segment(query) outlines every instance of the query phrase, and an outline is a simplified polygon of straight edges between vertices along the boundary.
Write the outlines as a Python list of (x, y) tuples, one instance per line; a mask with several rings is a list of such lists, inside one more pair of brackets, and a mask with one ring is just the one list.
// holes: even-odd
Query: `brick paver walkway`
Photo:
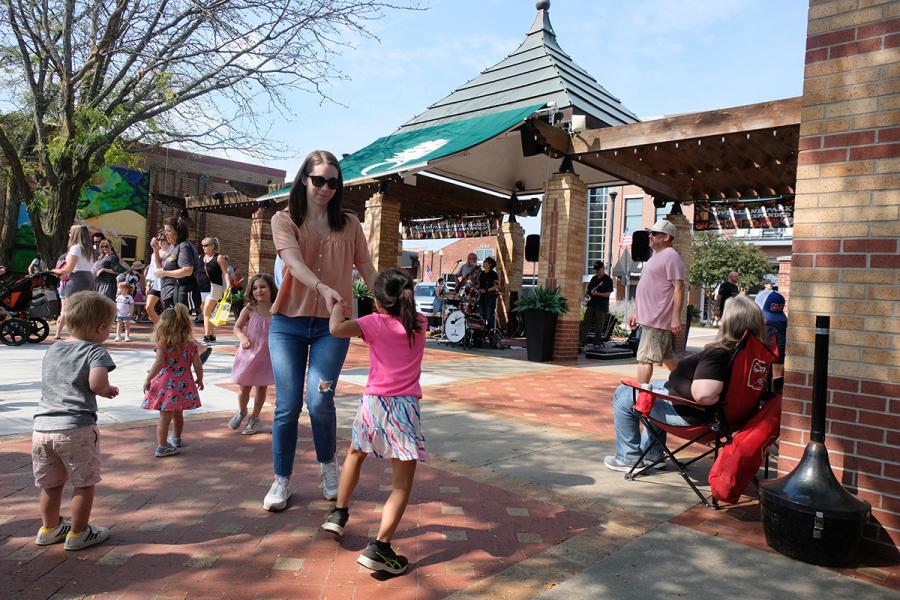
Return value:
[(0, 488), (6, 492), (0, 503), (0, 576), (16, 598), (45, 598), (57, 594), (102, 594), (106, 597), (315, 598), (375, 598), (389, 589), (392, 600), (442, 598), (599, 524), (596, 516), (525, 497), (424, 464), (418, 469), (413, 495), (393, 545), (413, 563), (407, 576), (384, 579), (358, 566), (354, 560), (378, 526), (381, 504), (389, 493), (388, 463), (372, 458), (366, 463), (347, 532), (340, 543), (319, 528), (332, 503), (323, 500), (317, 486), (318, 468), (310, 451), (310, 431), (304, 425), (293, 479), (295, 492), (288, 510), (277, 514), (263, 511), (260, 504), (270, 482), (271, 447), (269, 435), (241, 436), (226, 429), (222, 418), (187, 419), (182, 454), (166, 459), (154, 459), (153, 425), (104, 430), (102, 440), (104, 480), (100, 483), (92, 521), (112, 528), (110, 541), (79, 553), (66, 552), (61, 545), (39, 548), (32, 543), (39, 524), (31, 472), (30, 439), (21, 439), (3, 444), (0, 456)]
[[(225, 429), (226, 413), (187, 416), (183, 454), (167, 459), (153, 458), (154, 422), (132, 422), (102, 428), (103, 481), (99, 486), (92, 522), (112, 527), (110, 541), (78, 553), (66, 553), (60, 545), (40, 548), (32, 544), (39, 522), (27, 434), (0, 439), (0, 598), (344, 598), (389, 600), (455, 598), (530, 598), (579, 572), (657, 526), (659, 522), (589, 498), (558, 494), (533, 482), (502, 477), (492, 470), (459, 463), (438, 455), (418, 469), (411, 502), (393, 544), (412, 561), (409, 574), (394, 578), (379, 577), (358, 566), (354, 559), (377, 527), (382, 502), (389, 494), (387, 464), (374, 458), (366, 462), (346, 535), (340, 543), (318, 528), (333, 503), (322, 500), (306, 416), (303, 420), (290, 507), (280, 514), (262, 511), (261, 502), (271, 481), (271, 436), (241, 436)], [(549, 428), (575, 438), (609, 443), (613, 438), (609, 397), (623, 374), (587, 368), (585, 361), (552, 366), (496, 358), (522, 356), (522, 352), (464, 353), (430, 343), (426, 352), (423, 401), (496, 417), (496, 422)], [(766, 551), (756, 500), (715, 512), (695, 506), (670, 522)], [(354, 404), (368, 360), (364, 344), (351, 343), (343, 377), (336, 391), (345, 410)], [(865, 556), (860, 567), (841, 572), (900, 591), (900, 567)], [(139, 327), (131, 344), (110, 344), (111, 349), (148, 348), (147, 327)], [(221, 334), (215, 353), (234, 354), (233, 340)], [(339, 455), (344, 456), (348, 423), (340, 422)], [(267, 426), (271, 418), (271, 405), (264, 414)]]

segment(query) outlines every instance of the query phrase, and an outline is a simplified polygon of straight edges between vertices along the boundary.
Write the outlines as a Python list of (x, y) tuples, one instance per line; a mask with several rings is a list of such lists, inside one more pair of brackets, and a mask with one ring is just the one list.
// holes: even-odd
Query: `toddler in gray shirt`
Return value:
[[(36, 537), (36, 544), (45, 545), (64, 542), (66, 550), (79, 550), (104, 541), (109, 535), (108, 528), (89, 525), (95, 486), (100, 480), (99, 431), (97, 427), (97, 395), (109, 398), (118, 395), (118, 388), (109, 384), (108, 372), (115, 368), (114, 362), (102, 345), (107, 338), (116, 313), (116, 306), (111, 300), (94, 291), (81, 291), (67, 299), (64, 318), (73, 339), (59, 342), (49, 348), (43, 360), (43, 382), (40, 402), (34, 416), (32, 457), (35, 485), (41, 489), (41, 507), (42, 525)], [(67, 480), (71, 480), (74, 488), (71, 504), (72, 521), (60, 517), (63, 489)]]

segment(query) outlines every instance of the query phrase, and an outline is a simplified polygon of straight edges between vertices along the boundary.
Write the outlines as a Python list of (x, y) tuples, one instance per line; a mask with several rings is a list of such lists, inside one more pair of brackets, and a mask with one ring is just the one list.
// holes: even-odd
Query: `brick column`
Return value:
[(399, 265), (399, 258), (400, 236), (399, 232), (400, 222), (400, 202), (389, 198), (380, 193), (375, 193), (366, 203), (364, 226), (364, 231), (368, 244), (374, 267), (377, 271), (386, 267)]
[(525, 233), (522, 225), (516, 222), (504, 222), (498, 235), (498, 246), (497, 265), (500, 286), (502, 291), (498, 308), (498, 324), (501, 328), (508, 322), (509, 310), (511, 306), (510, 294), (514, 292), (519, 296), (521, 295), (524, 260)]
[[(682, 325), (687, 322), (688, 287), (687, 280), (693, 260), (691, 241), (692, 243), (692, 225), (685, 215), (675, 215), (669, 214), (665, 218), (676, 226), (676, 236), (673, 243), (673, 247), (681, 257), (685, 267), (685, 284), (684, 301), (682, 311)], [(684, 352), (687, 341), (687, 336), (684, 331), (683, 333), (674, 337), (673, 345), (676, 353)]]
[(779, 264), (778, 281), (778, 291), (785, 298), (786, 302), (785, 313), (789, 311), (790, 298), (791, 266), (791, 255), (778, 257)]
[(556, 173), (546, 183), (542, 211), (539, 279), (546, 288), (558, 287), (568, 302), (571, 311), (558, 318), (553, 359), (571, 360), (577, 358), (580, 317), (580, 301), (584, 291), (582, 282), (586, 231), (587, 188), (579, 176), (573, 173)]
[(258, 273), (273, 273), (276, 251), (273, 240), (271, 226), (271, 219), (275, 212), (275, 209), (257, 209), (252, 216), (250, 232), (249, 257), (247, 271), (247, 279)]
[(786, 384), (778, 471), (785, 472), (795, 467), (809, 438), (815, 315), (831, 315), (828, 415), (826, 441), (837, 479), (872, 505), (872, 518), (864, 533), (868, 548), (896, 560), (900, 557), (900, 400), (900, 253), (897, 246), (900, 235), (900, 86), (900, 23), (896, 1), (879, 4), (854, 0), (812, 1), (810, 5), (795, 207), (795, 218), (790, 277), (790, 309), (786, 358)]

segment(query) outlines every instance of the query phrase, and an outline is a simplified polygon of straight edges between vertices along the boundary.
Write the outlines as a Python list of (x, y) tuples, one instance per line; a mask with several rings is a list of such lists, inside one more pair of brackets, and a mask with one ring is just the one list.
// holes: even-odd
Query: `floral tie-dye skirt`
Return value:
[(419, 400), (412, 396), (388, 396), (362, 395), (352, 429), (352, 447), (357, 450), (388, 459), (427, 461), (429, 457), (425, 447), (425, 439), (421, 432)]

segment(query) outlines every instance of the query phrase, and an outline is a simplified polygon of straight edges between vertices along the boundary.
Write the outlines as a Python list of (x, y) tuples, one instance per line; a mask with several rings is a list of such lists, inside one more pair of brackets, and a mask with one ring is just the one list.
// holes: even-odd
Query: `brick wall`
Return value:
[(900, 53), (900, 2), (864, 0), (810, 1), (792, 262), (790, 269), (790, 307), (780, 471), (793, 469), (809, 437), (815, 315), (831, 315), (827, 444), (836, 475), (843, 484), (873, 505), (873, 517), (864, 534), (870, 549), (900, 559), (900, 387), (900, 258), (897, 238), (900, 232)]
[(577, 358), (580, 318), (580, 300), (584, 293), (583, 280), (587, 206), (586, 186), (576, 174), (558, 173), (551, 176), (546, 185), (542, 208), (540, 260), (539, 265), (539, 282), (545, 287), (559, 287), (562, 294), (569, 301), (570, 311), (558, 317), (553, 358), (568, 360)]

